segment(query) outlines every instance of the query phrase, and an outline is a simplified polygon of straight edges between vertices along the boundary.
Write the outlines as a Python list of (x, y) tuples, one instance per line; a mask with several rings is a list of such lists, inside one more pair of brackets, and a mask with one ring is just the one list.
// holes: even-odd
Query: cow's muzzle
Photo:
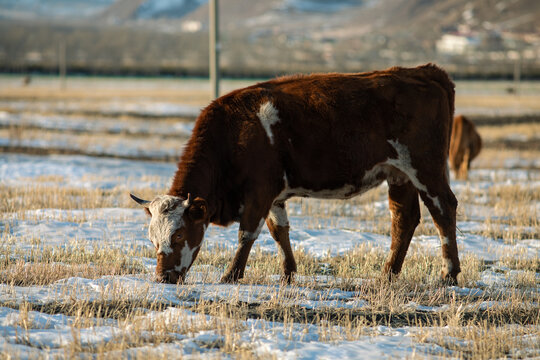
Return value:
[(157, 282), (173, 284), (183, 283), (185, 279), (185, 274), (183, 274), (175, 270), (167, 270), (161, 273), (156, 273), (156, 280)]

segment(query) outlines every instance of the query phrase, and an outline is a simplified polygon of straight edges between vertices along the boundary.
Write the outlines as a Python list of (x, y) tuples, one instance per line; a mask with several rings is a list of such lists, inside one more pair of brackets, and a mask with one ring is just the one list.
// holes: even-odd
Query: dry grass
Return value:
[(514, 108), (518, 109), (523, 108), (533, 110), (540, 110), (539, 96), (536, 94), (518, 95), (496, 94), (491, 94), (487, 95), (481, 94), (460, 94), (458, 88), (458, 93), (456, 96), (456, 107), (469, 107), (476, 108), (483, 107), (493, 109), (495, 110), (499, 108), (507, 109), (508, 108)]
[[(56, 102), (61, 101), (76, 105), (80, 105), (82, 109), (97, 108), (99, 104), (106, 104), (113, 100), (117, 101), (156, 102), (154, 101), (200, 106), (206, 106), (211, 99), (209, 82), (204, 80), (175, 78), (170, 80), (162, 79), (156, 79), (150, 80), (133, 78), (99, 79), (85, 78), (69, 78), (65, 89), (61, 89), (59, 78), (52, 77), (36, 77), (30, 86), (22, 86), (22, 79), (3, 79), (0, 88), (0, 100), (25, 100)], [(258, 80), (225, 80), (221, 82), (222, 93), (253, 84)]]
[(117, 99), (126, 101), (131, 99), (135, 100), (143, 98), (150, 100), (195, 105), (203, 105), (209, 101), (209, 89), (197, 89), (179, 88), (173, 84), (168, 86), (160, 87), (145, 88), (142, 84), (134, 84), (134, 87), (122, 86), (122, 81), (118, 84), (98, 84), (84, 87), (75, 81), (70, 81), (67, 89), (61, 89), (59, 83), (55, 84), (47, 81), (41, 84), (38, 83), (28, 87), (21, 87), (20, 84), (14, 84), (9, 87), (0, 87), (0, 99), (10, 100), (17, 99), (28, 99), (54, 101), (64, 101), (68, 100), (73, 104), (91, 104), (108, 103), (112, 99)]
[(477, 359), (514, 358), (536, 358), (540, 353), (540, 348), (538, 340), (540, 339), (540, 332), (537, 327), (525, 327), (527, 328), (512, 326), (492, 326), (481, 324), (471, 324), (467, 323), (462, 325), (445, 328), (438, 328), (434, 335), (432, 331), (426, 331), (419, 335), (419, 341), (437, 345), (449, 351), (452, 356), (456, 358)]
[(94, 279), (108, 275), (144, 274), (148, 273), (139, 259), (143, 257), (155, 257), (155, 252), (145, 247), (140, 247), (123, 249), (113, 248), (106, 248), (96, 245), (85, 244), (80, 242), (76, 245), (68, 246), (45, 246), (35, 243), (29, 251), (17, 248), (16, 244), (23, 242), (29, 244), (28, 240), (23, 238), (17, 238), (4, 234), (2, 238), (2, 245), (0, 249), (0, 283), (18, 286), (46, 285), (54, 283), (58, 280), (76, 276)]
[(489, 141), (512, 138), (513, 137), (518, 137), (523, 140), (532, 139), (540, 137), (540, 123), (528, 123), (524, 124), (516, 124), (500, 125), (482, 126), (478, 126), (477, 129), (483, 140), (484, 141)]
[(505, 148), (483, 148), (479, 156), (472, 163), (472, 168), (495, 169), (509, 168), (506, 164), (510, 163), (512, 168), (531, 169), (535, 170), (538, 169), (538, 160), (540, 156), (540, 151), (536, 150), (521, 150)]
[(540, 215), (535, 204), (540, 202), (540, 193), (536, 187), (530, 187), (525, 183), (511, 184), (495, 185), (491, 186), (487, 189), (481, 188), (480, 189), (468, 188), (459, 193), (460, 209), (460, 220), (468, 221), (476, 219), (477, 216), (470, 216), (467, 211), (469, 205), (473, 205), (489, 208), (490, 214), (486, 217), (481, 231), (472, 231), (488, 238), (501, 239), (506, 243), (513, 244), (520, 240), (540, 237)]
[[(63, 186), (64, 181), (63, 177), (53, 177), (47, 176), (38, 178), (32, 185), (12, 186), (0, 185), (0, 207), (2, 211), (0, 219), (10, 219), (16, 215), (19, 220), (39, 220), (43, 219), (41, 215), (28, 211), (38, 209), (58, 209), (73, 210), (96, 209), (112, 207), (127, 207), (136, 208), (137, 206), (130, 198), (128, 192), (122, 187), (107, 189), (86, 188)], [(131, 189), (143, 198), (152, 198), (156, 196), (158, 191), (146, 188)], [(68, 212), (62, 220), (79, 222), (86, 221), (86, 216), (72, 217)], [(151, 181), (155, 178), (149, 176), (138, 180)], [(88, 180), (93, 179), (88, 176)], [(126, 179), (127, 183), (131, 179)]]
[[(22, 86), (22, 78), (12, 77), (2, 79), (2, 85), (0, 85), (0, 99), (29, 99), (68, 100), (72, 101), (83, 100), (89, 100), (94, 101), (114, 99), (140, 99), (144, 98), (185, 104), (204, 105), (208, 103), (210, 96), (210, 85), (205, 79), (187, 79), (183, 78), (161, 79), (121, 78), (105, 79), (107, 78), (77, 77), (68, 78), (66, 89), (61, 89), (59, 79), (55, 77), (39, 77), (34, 77), (30, 86)], [(538, 100), (538, 89), (537, 85), (532, 86), (521, 94), (511, 95), (504, 93), (504, 87), (492, 93), (486, 93), (486, 88), (493, 84), (487, 82), (483, 83), (462, 81), (457, 83), (456, 106), (461, 107), (485, 107), (494, 109), (514, 107), (540, 110), (540, 104)], [(253, 84), (260, 80), (235, 80), (225, 79), (222, 83), (222, 93)]]
[(118, 261), (113, 263), (96, 265), (92, 264), (75, 264), (27, 263), (24, 261), (20, 260), (2, 268), (0, 276), (0, 283), (10, 284), (16, 286), (44, 285), (48, 285), (62, 279), (73, 277), (82, 276), (86, 278), (94, 279), (109, 275), (123, 275), (137, 273), (141, 272), (140, 267), (135, 266)]

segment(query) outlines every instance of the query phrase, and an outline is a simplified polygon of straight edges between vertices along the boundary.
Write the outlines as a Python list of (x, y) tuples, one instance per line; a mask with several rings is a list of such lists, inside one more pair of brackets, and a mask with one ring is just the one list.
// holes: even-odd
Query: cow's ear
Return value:
[(146, 214), (150, 217), (152, 217), (152, 215), (148, 207), (144, 207), (144, 210)]
[(197, 197), (188, 208), (188, 215), (191, 220), (196, 223), (202, 222), (202, 221), (206, 220), (207, 214), (207, 204), (205, 200), (199, 197)]

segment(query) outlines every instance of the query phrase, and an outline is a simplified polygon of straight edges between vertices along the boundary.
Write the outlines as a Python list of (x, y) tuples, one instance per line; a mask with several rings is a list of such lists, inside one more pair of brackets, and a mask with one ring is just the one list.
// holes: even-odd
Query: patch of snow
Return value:
[(124, 134), (147, 135), (175, 136), (181, 138), (190, 136), (194, 126), (194, 122), (186, 122), (178, 121), (174, 123), (152, 121), (132, 119), (128, 122), (123, 121), (113, 118), (92, 118), (81, 116), (57, 115), (28, 114), (24, 113), (20, 114), (12, 114), (5, 112), (0, 112), (0, 126), (14, 126), (37, 127), (42, 129), (63, 131), (64, 130), (78, 132), (101, 132), (113, 134)]
[(110, 189), (119, 187), (127, 189), (146, 188), (161, 189), (169, 186), (172, 176), (176, 169), (176, 165), (167, 163), (135, 161), (105, 158), (98, 158), (86, 156), (70, 156), (62, 155), (36, 156), (16, 154), (1, 154), (0, 159), (0, 183), (7, 185), (35, 184), (35, 177), (51, 176), (64, 179), (61, 183), (54, 186), (62, 185), (72, 187)]
[(98, 104), (81, 102), (67, 102), (61, 101), (57, 102), (49, 101), (28, 101), (24, 100), (14, 101), (0, 101), (0, 107), (15, 112), (27, 112), (68, 114), (71, 113), (88, 113), (93, 115), (110, 116), (117, 116), (124, 115), (140, 117), (173, 117), (195, 119), (200, 113), (201, 109), (197, 106), (173, 103), (142, 100), (134, 103), (112, 99), (111, 101)]
[(147, 0), (139, 6), (136, 12), (136, 16), (141, 19), (164, 18), (180, 18), (193, 11), (208, 1), (209, 0)]
[(331, 13), (345, 10), (352, 7), (363, 6), (366, 1), (360, 0), (336, 0), (332, 1), (318, 0), (284, 0), (282, 5), (279, 7), (283, 10), (287, 11), (291, 10), (303, 12), (308, 12)]

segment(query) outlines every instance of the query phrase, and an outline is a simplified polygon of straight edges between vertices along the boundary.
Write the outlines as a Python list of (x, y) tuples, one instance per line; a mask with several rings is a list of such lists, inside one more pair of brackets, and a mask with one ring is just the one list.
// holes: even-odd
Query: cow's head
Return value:
[(206, 227), (208, 223), (206, 201), (201, 198), (191, 199), (189, 194), (187, 199), (168, 195), (158, 196), (152, 201), (143, 200), (131, 194), (130, 195), (136, 202), (144, 207), (146, 212), (152, 217), (149, 228), (149, 238), (157, 250), (157, 260), (156, 275), (157, 281), (172, 283), (183, 282), (187, 273), (199, 251)]

